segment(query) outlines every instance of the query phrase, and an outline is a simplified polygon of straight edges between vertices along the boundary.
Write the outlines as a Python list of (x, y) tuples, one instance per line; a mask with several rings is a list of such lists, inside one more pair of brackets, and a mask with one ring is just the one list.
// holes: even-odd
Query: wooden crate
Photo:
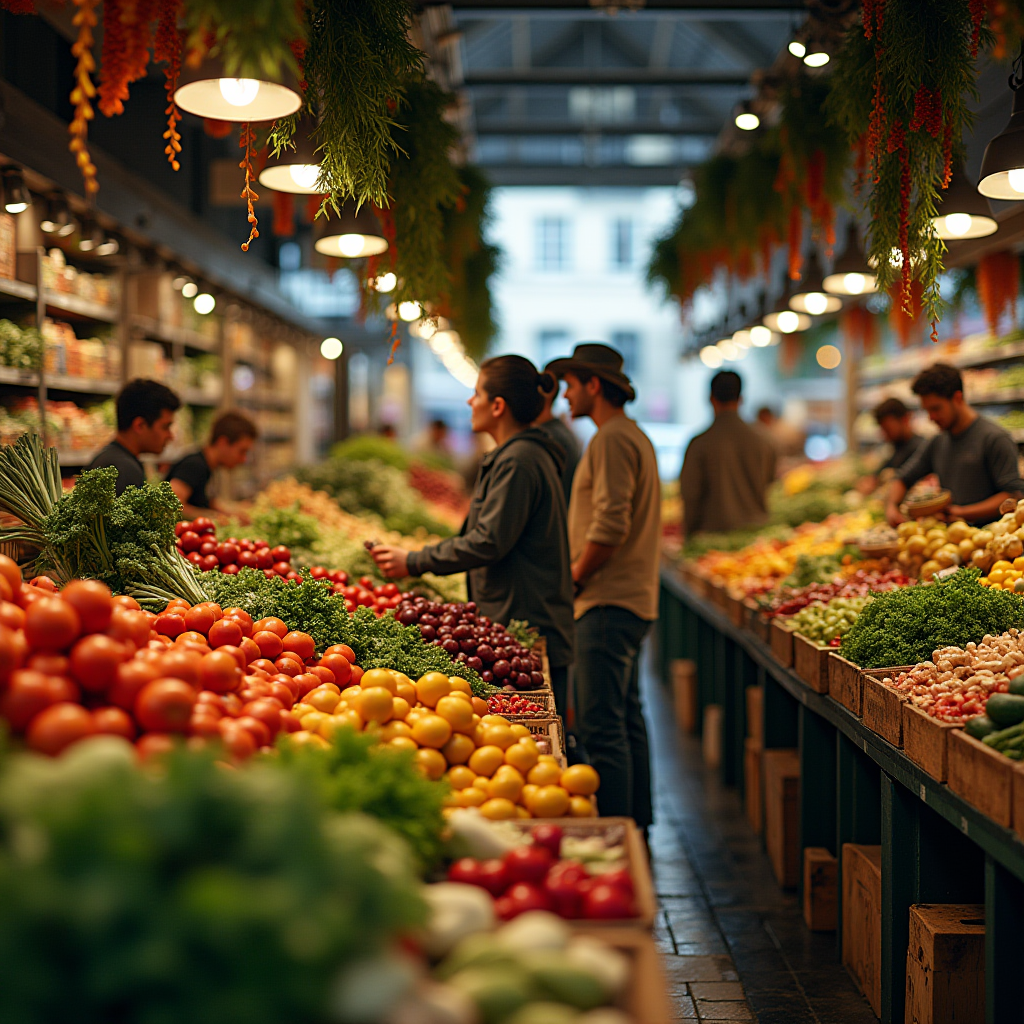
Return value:
[(707, 598), (709, 591), (709, 584), (706, 578), (699, 573), (691, 564), (686, 564), (681, 571), (686, 584), (698, 597)]
[(910, 906), (906, 986), (905, 1021), (909, 1024), (966, 1024), (985, 1019), (985, 905), (945, 904), (922, 904)]
[(534, 738), (540, 740), (546, 740), (551, 747), (551, 752), (563, 767), (567, 765), (563, 724), (561, 719), (556, 716), (545, 718), (520, 716), (517, 720), (528, 729)]
[(947, 739), (949, 732), (961, 728), (961, 726), (943, 722), (928, 715), (909, 702), (902, 706), (903, 724), (903, 748), (909, 758), (917, 764), (933, 778), (941, 782), (946, 782), (948, 772)]
[(1012, 794), (1014, 761), (959, 729), (953, 731), (948, 740), (948, 787), (984, 814), (1004, 827), (1010, 827), (1013, 819), (1013, 805)]
[(651, 930), (657, 911), (657, 902), (646, 849), (640, 831), (632, 819), (623, 817), (531, 819), (512, 819), (512, 823), (523, 832), (529, 833), (537, 824), (553, 824), (562, 829), (564, 835), (579, 838), (601, 836), (611, 845), (623, 845), (626, 858), (626, 868), (630, 874), (634, 889), (634, 898), (637, 914), (635, 918), (604, 921), (586, 921), (585, 926), (598, 928), (631, 926)]
[(903, 745), (903, 707), (910, 700), (907, 695), (883, 683), (883, 678), (894, 676), (903, 671), (908, 671), (910, 667), (896, 667), (898, 668), (867, 670), (862, 673), (862, 716), (865, 725), (894, 746), (900, 749)]
[(712, 604), (728, 615), (728, 607), (729, 595), (724, 585), (710, 580), (710, 588), (708, 596)]
[(830, 696), (858, 717), (862, 715), (861, 694), (861, 669), (833, 650), (828, 658), (829, 687), (828, 691)]
[(747, 620), (747, 610), (744, 604), (744, 598), (738, 597), (726, 591), (725, 610), (731, 622), (738, 628), (745, 628)]
[(721, 765), (724, 712), (723, 706), (716, 704), (709, 704), (704, 707), (702, 737), (702, 754), (704, 762), (708, 767), (717, 768)]
[(876, 1016), (881, 1016), (881, 847), (844, 844), (842, 848), (842, 961), (860, 990), (864, 994)]
[(763, 712), (764, 690), (762, 686), (748, 686), (745, 690), (746, 714), (746, 735), (758, 741), (759, 744), (763, 744)]
[(580, 924), (573, 929), (578, 933), (594, 935), (630, 959), (632, 968), (628, 985), (616, 1005), (627, 1015), (632, 1024), (663, 1024), (673, 1019), (666, 980), (662, 966), (662, 959), (653, 938), (646, 932), (627, 927), (591, 928)]
[(746, 613), (744, 626), (762, 641), (767, 643), (768, 635), (768, 619), (763, 615), (757, 602), (752, 598), (746, 598), (743, 603)]
[(828, 660), (832, 649), (827, 646), (822, 646), (798, 633), (794, 633), (792, 638), (793, 644), (793, 666), (796, 673), (813, 691), (824, 694), (829, 692)]
[(744, 797), (745, 813), (753, 831), (760, 836), (763, 829), (762, 755), (762, 745), (759, 739), (749, 737), (744, 740)]
[(674, 708), (677, 726), (683, 732), (692, 734), (697, 731), (699, 702), (698, 697), (697, 664), (691, 659), (673, 659), (670, 664), (670, 674), (672, 682)]
[(837, 924), (838, 894), (838, 860), (824, 847), (806, 847), (803, 852), (803, 915), (807, 928), (812, 931), (835, 931)]
[(547, 650), (546, 638), (542, 636), (535, 640), (531, 653), (539, 654), (542, 664), (542, 673), (544, 677), (544, 686), (548, 691), (552, 690), (552, 683), (550, 665)]
[(796, 749), (766, 749), (761, 760), (764, 780), (764, 821), (765, 843), (777, 880), (782, 887), (796, 887), (799, 875), (799, 758)]
[(794, 647), (793, 641), (794, 631), (786, 624), (787, 618), (773, 617), (771, 621), (769, 638), (772, 654), (781, 665), (787, 668), (792, 667)]

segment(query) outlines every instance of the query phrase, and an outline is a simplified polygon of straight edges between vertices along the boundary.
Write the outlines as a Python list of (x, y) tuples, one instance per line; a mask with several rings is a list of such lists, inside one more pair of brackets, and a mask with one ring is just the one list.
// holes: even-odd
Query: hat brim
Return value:
[(633, 401), (637, 397), (633, 386), (628, 377), (623, 374), (580, 360), (569, 357), (562, 357), (549, 362), (544, 368), (545, 372), (550, 372), (559, 379), (563, 378), (566, 372), (581, 371), (597, 376), (622, 389), (627, 395), (627, 401)]

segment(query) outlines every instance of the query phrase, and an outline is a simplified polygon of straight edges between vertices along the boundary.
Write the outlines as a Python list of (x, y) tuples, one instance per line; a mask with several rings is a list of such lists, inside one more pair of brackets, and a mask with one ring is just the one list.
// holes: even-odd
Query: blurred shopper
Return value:
[(552, 413), (552, 406), (559, 393), (559, 381), (549, 376), (543, 375), (549, 390), (540, 389), (544, 403), (543, 409), (533, 425), (548, 434), (562, 450), (565, 458), (561, 474), (562, 483), (567, 507), (569, 502), (573, 478), (580, 458), (580, 445), (576, 436), (563, 420)]
[(857, 489), (864, 493), (869, 494), (875, 490), (879, 484), (891, 478), (894, 472), (902, 468), (918, 450), (925, 439), (914, 432), (911, 420), (911, 412), (901, 400), (893, 397), (883, 401), (874, 410), (873, 414), (884, 438), (892, 446), (892, 451), (888, 459), (881, 465), (876, 473), (867, 476), (858, 481)]
[(171, 467), (165, 478), (170, 484), (183, 506), (185, 516), (191, 519), (213, 511), (226, 513), (228, 509), (214, 496), (209, 493), (211, 477), (216, 469), (234, 469), (245, 462), (258, 436), (256, 424), (242, 413), (229, 411), (222, 414), (213, 423), (208, 444), (196, 451), (185, 456)]
[(426, 429), (417, 439), (413, 446), (414, 452), (419, 455), (428, 456), (450, 465), (452, 458), (452, 448), (449, 428), (447, 422), (441, 418), (432, 419)]
[(686, 451), (680, 478), (680, 486), (683, 503), (683, 532), (686, 538), (700, 532), (724, 532), (764, 525), (768, 520), (767, 491), (776, 473), (776, 449), (762, 431), (744, 422), (739, 415), (742, 384), (740, 376), (733, 371), (721, 371), (712, 378), (710, 399), (715, 415), (713, 425), (692, 439)]
[(139, 458), (141, 454), (161, 454), (173, 435), (172, 427), (175, 412), (180, 408), (181, 402), (177, 395), (163, 384), (149, 379), (137, 378), (127, 383), (116, 396), (116, 433), (114, 439), (97, 454), (87, 469), (114, 466), (118, 472), (116, 491), (119, 496), (128, 486), (143, 486), (146, 482), (146, 472)]
[(964, 399), (961, 373), (951, 365), (938, 363), (921, 371), (911, 385), (912, 392), (920, 397), (922, 406), (941, 432), (921, 444), (915, 453), (897, 472), (888, 494), (886, 518), (893, 527), (906, 520), (898, 508), (909, 488), (924, 477), (935, 473), (941, 486), (951, 492), (951, 503), (944, 512), (949, 519), (962, 519), (972, 524), (986, 524), (998, 518), (1003, 500), (1024, 498), (1024, 481), (1020, 477), (1017, 446), (1007, 431), (992, 421), (979, 415)]
[(568, 671), (574, 652), (573, 600), (565, 506), (560, 477), (562, 449), (543, 431), (531, 426), (542, 408), (541, 375), (530, 361), (515, 354), (488, 359), (481, 367), (470, 404), (472, 431), (490, 435), (497, 446), (482, 459), (468, 516), (458, 535), (416, 552), (381, 544), (370, 551), (381, 571), (391, 579), (428, 572), (443, 576), (466, 571), (470, 599), (477, 603), (480, 613), (506, 625), (511, 619), (526, 620), (545, 637), (558, 713), (564, 717)]
[(600, 343), (577, 344), (571, 357), (554, 360), (547, 369), (566, 382), (566, 396), (574, 418), (589, 416), (598, 429), (582, 456), (573, 483), (569, 515), (577, 641), (575, 680), (577, 727), (588, 756), (602, 778), (598, 797), (601, 815), (630, 815), (645, 830), (652, 822), (649, 746), (639, 693), (639, 657), (642, 640), (658, 614), (660, 527), (660, 485), (655, 451), (647, 435), (624, 413), (624, 405), (635, 398), (634, 387), (622, 370), (623, 358), (616, 350)]

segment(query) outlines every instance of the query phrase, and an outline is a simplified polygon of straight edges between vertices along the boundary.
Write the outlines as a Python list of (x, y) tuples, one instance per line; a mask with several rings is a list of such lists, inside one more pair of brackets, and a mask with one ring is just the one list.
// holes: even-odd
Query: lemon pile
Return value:
[(484, 817), (495, 820), (536, 817), (589, 817), (596, 814), (591, 797), (599, 787), (598, 773), (587, 764), (562, 769), (554, 755), (542, 752), (526, 726), (488, 712), (487, 701), (473, 696), (467, 680), (430, 671), (414, 683), (406, 674), (387, 669), (374, 669), (364, 672), (358, 683), (344, 689), (327, 682), (310, 691), (292, 709), (302, 728), (290, 734), (291, 743), (325, 745), (339, 729), (348, 727), (377, 736), (382, 744), (412, 752), (417, 766), (429, 779), (449, 781), (452, 791), (448, 800), (449, 807), (476, 807)]

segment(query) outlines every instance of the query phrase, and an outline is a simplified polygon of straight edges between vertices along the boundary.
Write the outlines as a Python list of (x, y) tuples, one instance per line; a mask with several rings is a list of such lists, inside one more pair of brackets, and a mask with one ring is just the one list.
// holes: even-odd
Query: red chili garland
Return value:
[(981, 257), (977, 269), (977, 287), (979, 299), (984, 310), (989, 327), (993, 335), (998, 332), (1000, 321), (1006, 313), (1014, 317), (1018, 295), (1020, 272), (1019, 258), (1016, 253), (1009, 251), (1000, 251)]
[(180, 134), (176, 128), (181, 116), (174, 99), (180, 73), (185, 34), (178, 28), (181, 0), (159, 0), (159, 16), (154, 45), (154, 60), (166, 63), (164, 72), (165, 80), (167, 127), (162, 136), (166, 141), (164, 151), (173, 170), (179, 171), (180, 165), (178, 157), (182, 150)]
[(274, 214), (272, 226), (272, 234), (277, 237), (292, 237), (295, 233), (294, 217), (295, 213), (294, 195), (289, 192), (273, 191), (273, 210)]
[(91, 51), (94, 41), (93, 30), (98, 22), (96, 7), (100, 0), (73, 0), (78, 9), (73, 18), (73, 25), (78, 28), (78, 35), (72, 47), (72, 55), (77, 58), (75, 70), (75, 84), (70, 96), (74, 109), (74, 115), (69, 127), (70, 140), (69, 148), (74, 155), (83, 177), (86, 195), (91, 198), (98, 190), (97, 172), (87, 148), (88, 122), (95, 117), (91, 102), (97, 93), (90, 77), (97, 67)]
[(245, 172), (245, 183), (240, 197), (247, 201), (248, 219), (250, 226), (249, 238), (241, 245), (242, 252), (247, 252), (252, 242), (259, 237), (258, 222), (254, 209), (254, 203), (260, 198), (250, 185), (253, 178), (253, 161), (256, 155), (255, 145), (256, 134), (250, 122), (245, 122), (242, 126), (239, 145), (244, 151), (244, 156), (239, 165)]

